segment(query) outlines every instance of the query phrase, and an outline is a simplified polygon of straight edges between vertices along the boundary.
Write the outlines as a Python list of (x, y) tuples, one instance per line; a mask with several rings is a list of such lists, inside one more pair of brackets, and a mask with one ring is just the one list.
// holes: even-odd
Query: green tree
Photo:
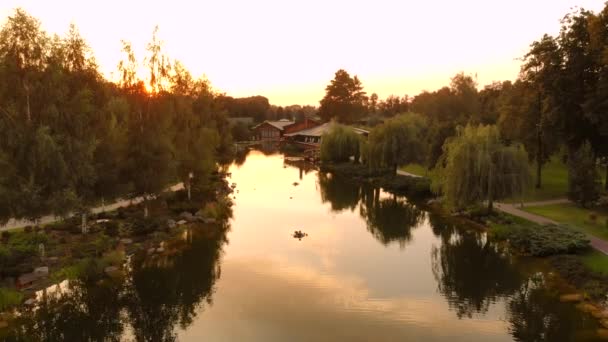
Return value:
[(573, 201), (584, 207), (586, 207), (598, 199), (600, 195), (601, 183), (596, 162), (590, 143), (586, 142), (573, 154), (569, 156), (568, 164), (569, 168), (569, 186), (568, 197)]
[(524, 64), (521, 70), (521, 79), (529, 84), (529, 88), (533, 94), (532, 108), (527, 108), (526, 115), (518, 117), (525, 121), (526, 129), (519, 129), (520, 141), (524, 142), (525, 146), (536, 162), (536, 188), (541, 188), (542, 184), (541, 176), (542, 166), (555, 151), (556, 144), (551, 144), (555, 130), (552, 124), (552, 119), (558, 116), (558, 107), (556, 101), (558, 79), (561, 67), (562, 57), (557, 43), (554, 38), (548, 35), (544, 35), (541, 40), (532, 43), (529, 51), (524, 57)]
[(503, 144), (496, 126), (474, 126), (468, 125), (463, 128), (459, 128), (456, 136), (448, 140), (444, 146), (444, 153), (435, 169), (433, 180), (433, 189), (438, 193), (442, 193), (451, 207), (458, 209), (484, 201), (488, 202), (488, 211), (492, 210), (494, 201), (522, 194), (529, 181), (529, 169), (527, 155), (522, 145), (512, 145), (508, 146)]
[(334, 78), (326, 88), (326, 93), (324, 97), (320, 102), (319, 114), (324, 121), (328, 121), (334, 119), (342, 123), (351, 123), (356, 121), (364, 115), (366, 110), (366, 105), (367, 99), (361, 83), (357, 76), (351, 77), (345, 70), (341, 69), (335, 73)]
[(415, 162), (423, 162), (422, 158), (425, 154), (426, 146), (426, 141), (425, 136), (427, 125), (426, 120), (419, 115), (413, 113), (410, 113), (391, 119), (380, 125), (375, 127), (370, 133), (368, 139), (368, 158), (371, 167), (376, 168), (383, 168), (388, 167), (393, 168), (395, 175), (399, 165), (403, 165)]
[(353, 156), (357, 162), (359, 160), (361, 140), (360, 136), (347, 126), (335, 123), (332, 123), (332, 128), (321, 137), (320, 157), (323, 162), (346, 162)]

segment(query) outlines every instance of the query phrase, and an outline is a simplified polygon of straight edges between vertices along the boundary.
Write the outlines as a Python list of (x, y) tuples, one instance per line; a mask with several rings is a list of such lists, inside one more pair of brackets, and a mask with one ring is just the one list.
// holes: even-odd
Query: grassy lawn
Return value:
[(608, 256), (596, 250), (592, 250), (585, 254), (580, 256), (582, 262), (592, 271), (606, 275), (608, 275)]
[[(572, 204), (559, 204), (555, 205), (551, 205), (531, 207), (524, 207), (523, 210), (532, 213), (546, 217), (558, 222), (567, 224), (576, 227), (589, 234), (608, 240), (608, 227), (606, 221), (608, 218), (608, 212), (580, 208)], [(596, 221), (591, 220), (590, 216), (593, 212), (597, 217)]]
[[(542, 189), (536, 189), (535, 186), (536, 182), (535, 165), (532, 165), (533, 169), (534, 167), (532, 181), (529, 191), (524, 196), (523, 201), (525, 202), (540, 201), (565, 197), (568, 190), (568, 174), (567, 165), (562, 162), (559, 157), (553, 156), (549, 162), (545, 164), (541, 172), (542, 176), (541, 175)], [(605, 176), (605, 170), (600, 168), (599, 173), (602, 178), (602, 183), (604, 182)], [(509, 203), (516, 203), (520, 202), (520, 198), (516, 198), (505, 201)]]
[(412, 163), (405, 166), (401, 166), (400, 169), (403, 171), (408, 172), (412, 174), (425, 177), (428, 176), (428, 172), (427, 168), (419, 164), (413, 163)]

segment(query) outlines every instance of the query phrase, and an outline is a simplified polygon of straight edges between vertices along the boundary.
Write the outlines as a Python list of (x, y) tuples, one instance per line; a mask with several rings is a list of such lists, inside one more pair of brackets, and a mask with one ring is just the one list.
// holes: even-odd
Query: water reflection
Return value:
[(105, 281), (99, 284), (84, 282), (80, 280), (74, 280), (66, 290), (44, 293), (39, 307), (34, 311), (27, 311), (4, 339), (10, 341), (119, 341), (124, 329), (121, 319), (121, 301), (122, 281)]
[(411, 230), (416, 227), (420, 226), (425, 216), (424, 212), (403, 198), (394, 196), (390, 196), (387, 198), (380, 198), (381, 189), (369, 187), (363, 190), (363, 197), (360, 208), (360, 214), (366, 221), (368, 229), (376, 239), (386, 246), (395, 240), (403, 248), (412, 238)]
[(70, 281), (67, 290), (45, 294), (36, 309), (27, 311), (9, 333), (7, 340), (48, 341), (118, 341), (128, 336), (137, 341), (176, 341), (176, 328), (186, 329), (206, 306), (212, 305), (215, 285), (221, 274), (220, 262), (222, 253), (222, 247), (226, 241), (225, 232), (217, 233), (212, 236), (205, 236), (195, 231), (189, 238), (172, 241), (167, 246), (168, 254), (151, 258), (141, 254), (131, 260), (131, 271), (123, 278), (89, 282), (78, 280)]
[(360, 186), (344, 178), (335, 176), (327, 173), (319, 172), (318, 177), (318, 181), (322, 203), (330, 203), (332, 212), (340, 212), (347, 209), (353, 211), (359, 203), (360, 199)]
[(494, 303), (501, 297), (505, 297), (513, 293), (521, 286), (522, 280), (520, 273), (514, 266), (512, 258), (496, 244), (488, 240), (484, 234), (476, 231), (452, 231), (448, 237), (444, 235), (440, 247), (434, 246), (431, 252), (433, 264), (433, 272), (438, 283), (438, 290), (446, 299), (459, 318), (467, 317), (471, 318), (475, 313), (482, 314), (487, 312), (490, 304)]
[[(584, 341), (597, 339), (597, 323), (576, 311), (572, 305), (558, 302), (556, 295), (547, 289), (546, 281), (536, 264), (528, 264), (512, 257), (482, 233), (422, 210), (401, 197), (396, 197), (364, 184), (358, 184), (317, 172), (303, 164), (279, 155), (266, 155), (255, 151), (248, 154), (243, 165), (230, 165), (231, 181), (239, 184), (229, 245), (226, 241), (226, 229), (215, 232), (204, 229), (187, 231), (166, 246), (167, 255), (160, 257), (139, 257), (132, 260), (132, 269), (123, 280), (96, 282), (76, 282), (60, 296), (48, 295), (40, 309), (25, 314), (19, 325), (11, 330), (10, 340), (36, 340), (221, 341), (527, 341)], [(293, 229), (305, 231), (309, 236), (300, 242), (292, 238)]]
[(592, 329), (584, 330), (585, 326), (593, 326), (592, 319), (572, 310), (571, 304), (558, 302), (546, 289), (546, 280), (542, 274), (535, 274), (525, 281), (509, 300), (507, 306), (508, 320), (510, 324), (509, 330), (515, 341), (591, 341), (597, 339)]

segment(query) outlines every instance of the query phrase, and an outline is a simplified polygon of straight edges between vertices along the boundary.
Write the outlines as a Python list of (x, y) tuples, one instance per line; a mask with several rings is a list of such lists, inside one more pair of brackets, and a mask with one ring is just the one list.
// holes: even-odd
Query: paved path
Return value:
[[(11, 219), (4, 225), (0, 227), (0, 231), (10, 230), (30, 225), (42, 225), (52, 223), (61, 219), (53, 215), (49, 215), (43, 217), (37, 222), (26, 220), (19, 220)], [(131, 199), (121, 199), (113, 203), (103, 206), (91, 208), (91, 212), (94, 214), (111, 211), (117, 210), (118, 208), (131, 206), (142, 202), (145, 199), (142, 197), (138, 197)], [(164, 191), (173, 192), (183, 189), (183, 183), (179, 183), (168, 188)]]
[[(496, 203), (495, 207), (501, 211), (515, 216), (520, 217), (532, 222), (543, 225), (550, 224), (559, 224), (558, 222), (539, 215), (533, 214), (520, 209), (514, 204)], [(608, 256), (608, 242), (602, 239), (586, 233), (592, 247)], [(532, 202), (524, 203), (524, 206), (537, 206), (568, 203), (571, 201), (565, 199), (555, 199), (557, 200), (552, 200), (537, 202)]]
[(401, 170), (398, 169), (397, 172), (398, 175), (406, 176), (411, 177), (418, 178), (422, 178), (422, 176), (414, 174)]

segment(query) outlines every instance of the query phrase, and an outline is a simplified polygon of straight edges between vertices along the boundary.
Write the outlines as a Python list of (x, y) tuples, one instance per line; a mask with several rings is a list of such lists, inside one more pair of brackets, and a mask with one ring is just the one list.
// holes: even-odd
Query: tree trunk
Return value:
[(493, 200), (490, 199), (488, 202), (488, 212), (490, 215), (493, 211)]
[(608, 162), (607, 160), (605, 171), (605, 189), (608, 193)]
[(539, 118), (537, 126), (537, 151), (536, 156), (537, 162), (536, 189), (540, 189), (542, 185), (541, 178), (541, 174), (543, 154), (542, 130), (542, 122), (543, 124), (542, 115), (542, 105), (540, 91), (538, 97), (538, 118)]
[(148, 204), (146, 199), (144, 199), (144, 218), (148, 218), (149, 215)]
[(398, 167), (396, 163), (395, 163), (393, 167), (394, 169), (394, 173), (392, 173), (396, 176), (397, 175)]
[(191, 182), (189, 178), (186, 183), (187, 195), (188, 201), (192, 200), (191, 199)]
[(537, 156), (537, 161), (536, 180), (536, 188), (539, 189), (542, 187), (541, 177), (542, 165), (541, 157), (539, 156)]
[(87, 221), (87, 217), (86, 213), (82, 213), (81, 218), (81, 228), (82, 234), (86, 234), (88, 232)]

